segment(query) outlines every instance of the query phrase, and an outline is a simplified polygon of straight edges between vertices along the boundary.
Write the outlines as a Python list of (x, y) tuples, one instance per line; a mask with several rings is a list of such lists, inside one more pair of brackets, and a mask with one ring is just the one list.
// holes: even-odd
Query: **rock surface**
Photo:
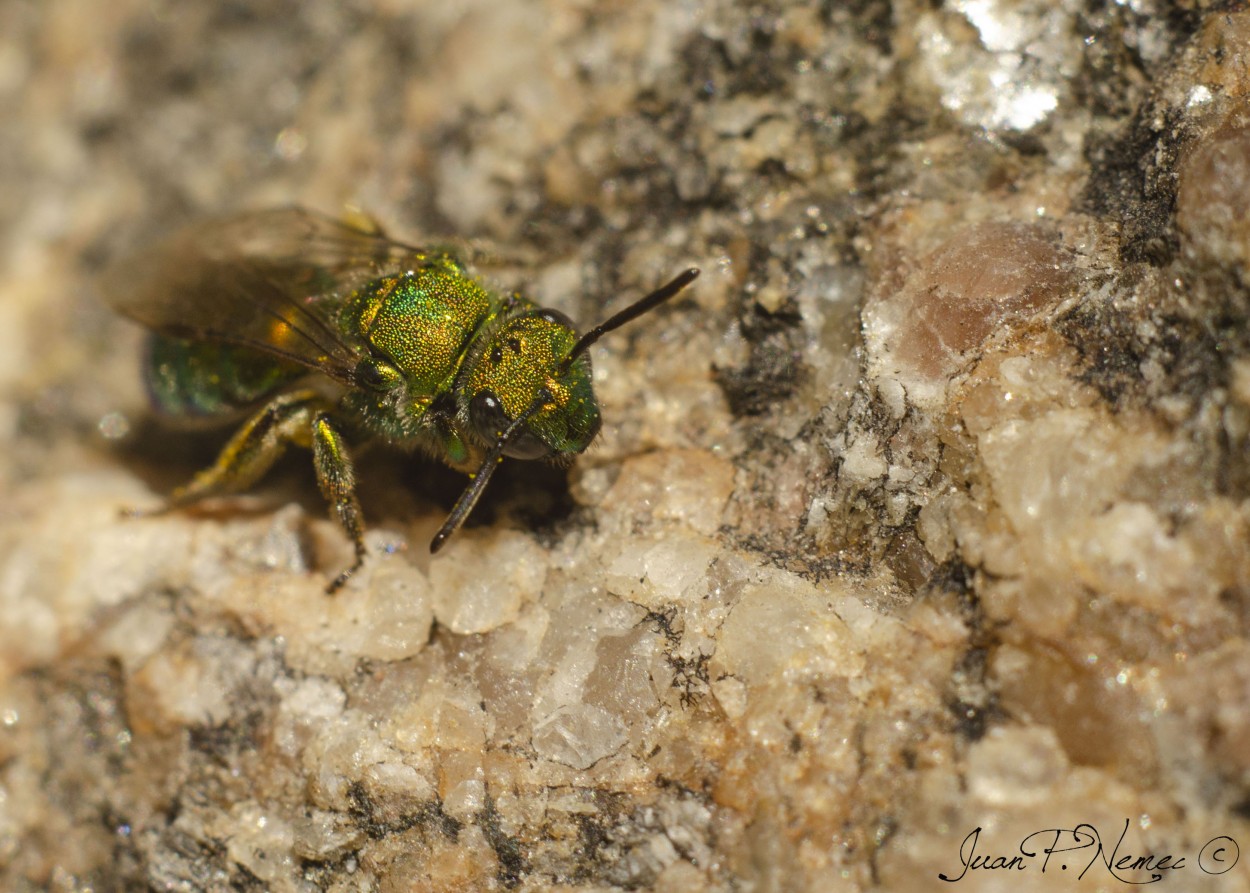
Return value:
[[(1241, 2), (963, 0), (832, 3), (300, 2), (195, 4), (66, 1), (0, 4), (0, 628), (0, 887), (6, 890), (934, 890), (955, 875), (966, 890), (1114, 889), (1149, 872), (1107, 862), (1130, 853), (1182, 890), (1250, 891), (1250, 809), (1250, 14)], [(351, 554), (297, 454), (250, 495), (183, 512), (123, 521), (119, 507), (147, 507), (211, 459), (224, 434), (169, 432), (147, 414), (134, 370), (140, 335), (100, 306), (92, 283), (106, 262), (178, 225), (228, 211), (290, 203), (367, 209), (403, 239), (468, 245), (485, 277), (591, 323), (691, 263), (705, 273), (688, 295), (593, 349), (604, 434), (568, 472), (510, 463), (469, 526), (433, 560), (424, 548), (464, 481), (435, 463), (374, 447), (358, 457), (372, 558), (336, 597), (323, 588)], [(1099, 832), (1104, 848), (995, 868), (1078, 827)]]

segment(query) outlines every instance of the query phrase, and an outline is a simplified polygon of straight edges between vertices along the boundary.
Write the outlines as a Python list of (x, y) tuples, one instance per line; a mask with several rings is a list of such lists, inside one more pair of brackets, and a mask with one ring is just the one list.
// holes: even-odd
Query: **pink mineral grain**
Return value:
[(1055, 304), (1066, 295), (1073, 281), (1072, 264), (1054, 236), (1041, 226), (1011, 222), (991, 222), (972, 225), (953, 236), (915, 266), (899, 291), (877, 297), (865, 309), (865, 334), (873, 362), (881, 372), (900, 381), (914, 400), (939, 390), (974, 357), (979, 348), (991, 337), (1020, 327), (1039, 310)]

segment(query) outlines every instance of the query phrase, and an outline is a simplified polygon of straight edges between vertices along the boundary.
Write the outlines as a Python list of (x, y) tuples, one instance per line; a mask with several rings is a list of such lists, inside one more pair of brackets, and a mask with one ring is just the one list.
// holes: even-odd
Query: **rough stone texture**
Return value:
[[(1219, 877), (1209, 841), (1224, 834), (1250, 850), (1250, 10), (1237, 1), (858, 0), (846, 3), (294, 2), (9, 1), (0, 8), (0, 626), (0, 888), (7, 890), (934, 890), (978, 829), (977, 854), (1012, 857), (1031, 833), (1089, 823), (1121, 854), (1185, 857), (1161, 873), (1174, 890), (1250, 891), (1250, 856)], [(296, 455), (251, 495), (182, 513), (120, 521), (120, 506), (149, 506), (212, 457), (224, 434), (169, 433), (146, 415), (134, 371), (139, 335), (99, 306), (92, 281), (107, 261), (177, 225), (231, 210), (287, 203), (367, 209), (407, 239), (474, 244), (484, 274), (590, 323), (691, 262), (705, 271), (687, 297), (594, 348), (604, 435), (570, 470), (506, 467), (469, 528), (432, 561), (424, 548), (463, 482), (434, 463), (373, 448), (359, 459), (372, 559), (333, 599), (323, 586), (351, 555)], [(969, 870), (963, 890), (1118, 889), (1121, 883), (1088, 848), (1067, 869)]]

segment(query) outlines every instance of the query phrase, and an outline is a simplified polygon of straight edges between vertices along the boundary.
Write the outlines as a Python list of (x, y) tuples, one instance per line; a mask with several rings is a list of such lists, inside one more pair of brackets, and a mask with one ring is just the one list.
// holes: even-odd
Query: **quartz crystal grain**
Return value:
[[(1036, 832), (1088, 823), (1111, 852), (1153, 857), (1161, 889), (1250, 891), (1250, 153), (1250, 14), (1240, 2), (957, 0), (573, 3), (424, 2), (0, 4), (0, 844), (0, 890), (540, 891), (929, 891), (965, 870), (960, 851), (1012, 856)], [(149, 413), (135, 372), (140, 336), (94, 300), (94, 278), (108, 260), (217, 213), (290, 204), (372, 213), (399, 239), (458, 250), (491, 287), (519, 292), (587, 326), (693, 264), (703, 276), (676, 300), (591, 348), (603, 432), (569, 468), (506, 460), (467, 527), (436, 557), (426, 549), (465, 480), (432, 460), (352, 441), (371, 553), (360, 572), (331, 598), (324, 586), (352, 557), (298, 448), (250, 493), (133, 519), (209, 462), (227, 433), (172, 431)], [(1110, 890), (1151, 878), (1089, 854), (1078, 862), (966, 871), (958, 890)], [(1204, 844), (1227, 837), (1243, 854), (1224, 874), (1204, 874)]]

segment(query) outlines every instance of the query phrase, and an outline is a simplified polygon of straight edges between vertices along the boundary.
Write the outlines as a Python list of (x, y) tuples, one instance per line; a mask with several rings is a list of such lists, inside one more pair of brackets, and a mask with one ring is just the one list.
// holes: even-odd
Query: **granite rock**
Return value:
[[(1221, 839), (1250, 846), (1250, 152), (1250, 14), (1243, 3), (1202, 0), (862, 2), (437, 3), (401, 0), (196, 4), (64, 1), (0, 4), (0, 595), (0, 886), (7, 890), (932, 890), (959, 874), (963, 890), (1108, 889), (1148, 873), (1106, 864), (1106, 852), (1145, 858), (1175, 888), (1250, 891), (1250, 870)], [(604, 432), (568, 471), (506, 462), (470, 526), (434, 558), (425, 549), (464, 480), (433, 462), (375, 447), (358, 455), (371, 558), (332, 598), (324, 586), (352, 555), (297, 454), (251, 493), (188, 511), (122, 519), (120, 508), (148, 508), (213, 457), (226, 432), (172, 432), (149, 414), (135, 375), (140, 335), (101, 306), (94, 283), (105, 264), (176, 226), (222, 213), (295, 202), (328, 211), (361, 207), (403, 239), (459, 246), (486, 279), (591, 323), (692, 263), (704, 273), (689, 293), (592, 350)], [(1107, 850), (1079, 849), (1081, 879), (1034, 858), (999, 869), (1047, 829), (1096, 830)]]

